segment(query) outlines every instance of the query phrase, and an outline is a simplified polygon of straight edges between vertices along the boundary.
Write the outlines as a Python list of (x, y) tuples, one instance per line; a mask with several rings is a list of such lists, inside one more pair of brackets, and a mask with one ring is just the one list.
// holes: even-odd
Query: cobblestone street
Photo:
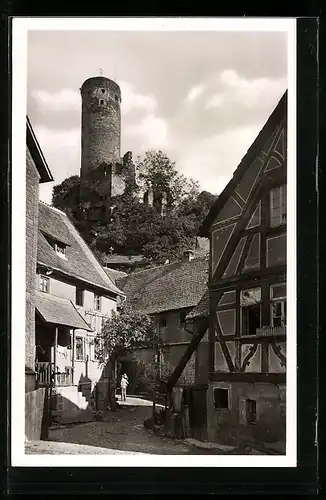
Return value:
[(108, 412), (104, 417), (104, 421), (96, 421), (80, 424), (73, 424), (62, 427), (54, 428), (50, 429), (49, 440), (54, 442), (71, 443), (90, 446), (130, 452), (138, 452), (152, 454), (161, 454), (170, 455), (179, 454), (202, 455), (223, 454), (222, 450), (214, 450), (200, 449), (196, 447), (179, 440), (175, 440), (160, 436), (144, 428), (143, 423), (145, 419), (151, 416), (152, 409), (151, 406), (146, 406), (143, 401), (140, 401), (138, 406), (130, 406), (130, 398), (126, 406), (120, 408), (115, 412)]

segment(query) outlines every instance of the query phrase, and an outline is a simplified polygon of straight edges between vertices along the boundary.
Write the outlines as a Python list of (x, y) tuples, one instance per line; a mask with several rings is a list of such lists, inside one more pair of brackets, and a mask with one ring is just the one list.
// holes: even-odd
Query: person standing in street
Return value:
[(128, 378), (126, 374), (123, 374), (121, 378), (121, 401), (126, 401), (126, 394), (127, 388), (129, 381), (128, 383)]

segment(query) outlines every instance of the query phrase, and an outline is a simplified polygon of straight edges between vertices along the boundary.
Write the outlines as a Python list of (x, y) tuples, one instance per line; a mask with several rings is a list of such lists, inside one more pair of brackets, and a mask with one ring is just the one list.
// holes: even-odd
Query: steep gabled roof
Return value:
[(26, 117), (26, 141), (28, 149), (32, 157), (36, 167), (40, 175), (40, 183), (49, 182), (54, 181), (52, 174), (46, 161), (39, 144), (35, 135), (31, 124), (28, 117)]
[[(115, 295), (125, 295), (116, 286), (106, 273), (90, 249), (65, 213), (40, 201), (39, 203), (39, 224), (38, 247), (38, 254), (37, 259), (39, 264), (49, 267), (67, 276), (71, 277)], [(61, 242), (67, 245), (66, 250), (66, 259), (57, 255), (53, 247), (50, 243), (49, 236), (52, 240)]]
[(186, 317), (187, 320), (194, 319), (201, 317), (208, 317), (209, 315), (209, 290), (207, 289), (196, 306), (190, 311)]
[(128, 304), (135, 310), (148, 314), (153, 314), (161, 312), (185, 308), (194, 307), (199, 301), (206, 289), (206, 285), (208, 277), (208, 262), (206, 256), (189, 261), (184, 261), (167, 264), (132, 273), (122, 279), (117, 281), (118, 286), (123, 290), (127, 297)]
[(109, 268), (104, 268), (104, 269), (106, 273), (113, 282), (116, 283), (118, 280), (123, 278), (127, 276), (127, 273), (117, 270)]
[(271, 129), (273, 129), (278, 123), (286, 112), (287, 100), (287, 90), (286, 90), (276, 107), (265, 124), (255, 140), (250, 147), (235, 171), (232, 178), (213, 205), (205, 219), (199, 231), (199, 235), (206, 237), (208, 236), (209, 228), (235, 188), (248, 169), (248, 167), (254, 160), (269, 137)]

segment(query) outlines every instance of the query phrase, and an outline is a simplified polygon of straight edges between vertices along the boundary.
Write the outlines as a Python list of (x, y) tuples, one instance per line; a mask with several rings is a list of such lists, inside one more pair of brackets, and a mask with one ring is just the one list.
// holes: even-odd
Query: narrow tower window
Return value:
[(102, 94), (106, 93), (105, 92), (105, 89), (101, 89)]
[(102, 99), (100, 99), (99, 102), (100, 105), (103, 105), (104, 104), (104, 100)]

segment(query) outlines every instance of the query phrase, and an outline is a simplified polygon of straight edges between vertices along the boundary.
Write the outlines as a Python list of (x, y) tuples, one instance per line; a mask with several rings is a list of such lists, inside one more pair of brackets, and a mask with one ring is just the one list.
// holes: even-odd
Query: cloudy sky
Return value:
[[(130, 150), (135, 158), (151, 148), (161, 148), (175, 162), (179, 171), (200, 182), (200, 187), (218, 195), (231, 177), (233, 172), (278, 102), (287, 87), (287, 40), (285, 32), (158, 32), (67, 31), (28, 31), (28, 114), (40, 144), (57, 184), (69, 176), (79, 174), (80, 156), (81, 100), (79, 90), (85, 79), (101, 74), (119, 82), (122, 93), (122, 155)], [(42, 200), (50, 203), (53, 184), (42, 186), (40, 195)]]

